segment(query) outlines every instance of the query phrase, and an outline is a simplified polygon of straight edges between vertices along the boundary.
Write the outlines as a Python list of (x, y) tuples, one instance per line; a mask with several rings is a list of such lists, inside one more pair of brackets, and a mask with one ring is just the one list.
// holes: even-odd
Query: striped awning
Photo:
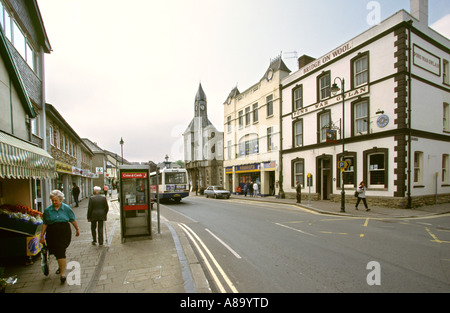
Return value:
[(56, 178), (57, 176), (55, 161), (52, 156), (42, 149), (29, 143), (2, 132), (0, 132), (0, 177), (5, 178)]

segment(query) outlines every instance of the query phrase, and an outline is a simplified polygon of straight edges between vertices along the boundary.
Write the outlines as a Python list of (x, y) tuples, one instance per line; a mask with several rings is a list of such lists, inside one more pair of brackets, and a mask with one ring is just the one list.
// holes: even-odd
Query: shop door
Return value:
[(317, 175), (316, 173), (317, 181), (317, 186), (318, 190), (317, 191), (320, 195), (320, 200), (330, 200), (332, 192), (332, 171), (331, 167), (332, 163), (332, 156), (328, 155), (323, 155), (317, 158)]

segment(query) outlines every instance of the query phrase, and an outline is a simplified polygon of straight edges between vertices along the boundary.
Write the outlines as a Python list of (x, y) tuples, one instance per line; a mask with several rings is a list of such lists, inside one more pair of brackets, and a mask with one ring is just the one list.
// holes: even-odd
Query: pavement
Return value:
[[(164, 216), (164, 206), (161, 206), (161, 218), (158, 232), (156, 209), (152, 210), (152, 237), (121, 238), (119, 207), (117, 196), (108, 197), (110, 210), (106, 224), (107, 231), (105, 244), (101, 246), (91, 244), (90, 224), (86, 219), (88, 199), (81, 200), (79, 207), (73, 208), (80, 228), (80, 237), (73, 236), (71, 244), (67, 250), (67, 260), (68, 268), (66, 272), (67, 280), (65, 284), (60, 283), (59, 276), (55, 272), (58, 266), (54, 256), (50, 256), (50, 276), (42, 275), (39, 255), (33, 258), (33, 263), (26, 265), (20, 262), (7, 266), (5, 270), (5, 277), (17, 275), (17, 283), (6, 288), (6, 293), (189, 293), (208, 293), (212, 292), (201, 264), (184, 233), (177, 223), (167, 220)], [(301, 210), (311, 211), (315, 213), (374, 218), (415, 218), (450, 213), (450, 203), (423, 207), (416, 209), (397, 209), (378, 207), (371, 207), (367, 213), (361, 203), (359, 210), (355, 210), (354, 204), (347, 203), (345, 212), (341, 212), (340, 203), (325, 201), (314, 201), (297, 204), (294, 199), (278, 199), (274, 197), (246, 197), (232, 194), (232, 199), (243, 201), (257, 201), (281, 203), (295, 205)], [(191, 193), (191, 197), (199, 197), (195, 193)]]

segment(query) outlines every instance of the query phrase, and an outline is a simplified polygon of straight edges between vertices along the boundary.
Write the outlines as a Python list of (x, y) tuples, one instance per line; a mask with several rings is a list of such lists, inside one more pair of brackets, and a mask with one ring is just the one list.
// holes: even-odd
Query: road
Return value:
[(213, 292), (275, 293), (326, 292), (450, 292), (450, 215), (444, 215), (427, 218), (396, 219), (391, 217), (383, 219), (333, 216), (315, 213), (293, 205), (232, 199), (224, 200), (206, 199), (202, 197), (190, 197), (175, 205), (163, 205), (161, 211), (163, 216), (172, 222), (176, 222), (188, 236), (209, 278)]

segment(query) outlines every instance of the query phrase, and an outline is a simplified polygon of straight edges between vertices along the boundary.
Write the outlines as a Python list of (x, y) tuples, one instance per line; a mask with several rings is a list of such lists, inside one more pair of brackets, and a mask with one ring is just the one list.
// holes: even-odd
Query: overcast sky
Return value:
[[(271, 59), (282, 53), (283, 59), (292, 72), (296, 70), (295, 51), (298, 56), (305, 54), (318, 58), (371, 27), (366, 19), (373, 9), (367, 8), (369, 0), (127, 0), (37, 0), (53, 52), (46, 56), (46, 100), (55, 107), (81, 138), (88, 138), (104, 149), (120, 154), (120, 138), (124, 140), (124, 158), (130, 161), (162, 161), (167, 153), (172, 161), (183, 159), (183, 133), (194, 116), (194, 100), (200, 81), (207, 96), (209, 118), (218, 130), (223, 131), (223, 104), (231, 89), (237, 85), (241, 92), (259, 81), (268, 67)], [(429, 0), (429, 25), (450, 38), (450, 0)], [(410, 0), (380, 0), (381, 21), (402, 9), (410, 11)]]

